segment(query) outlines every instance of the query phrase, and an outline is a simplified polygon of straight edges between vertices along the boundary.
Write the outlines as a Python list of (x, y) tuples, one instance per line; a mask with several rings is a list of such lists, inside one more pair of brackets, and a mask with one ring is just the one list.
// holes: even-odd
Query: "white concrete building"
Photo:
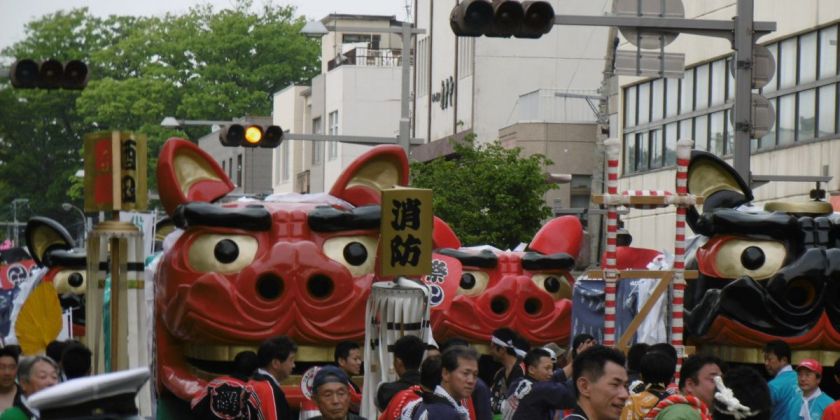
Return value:
[[(840, 2), (829, 0), (764, 0), (755, 2), (755, 21), (777, 21), (777, 31), (759, 38), (758, 43), (767, 46), (776, 58), (776, 76), (760, 93), (770, 99), (776, 110), (776, 126), (768, 135), (752, 144), (751, 171), (755, 175), (831, 175), (834, 179), (822, 187), (835, 196), (840, 188), (840, 165), (836, 164), (840, 151), (840, 136), (838, 132), (838, 23), (840, 19)], [(611, 135), (623, 139), (620, 190), (651, 189), (673, 190), (675, 181), (674, 151), (677, 138), (693, 138), (696, 148), (710, 151), (731, 160), (733, 133), (729, 118), (733, 102), (734, 80), (728, 69), (733, 53), (729, 40), (681, 34), (665, 51), (686, 53), (686, 73), (682, 79), (646, 79), (618, 77), (618, 89), (611, 101), (612, 122)], [(634, 235), (634, 245), (659, 249), (673, 249), (674, 209), (634, 210), (624, 218), (626, 228)], [(813, 183), (774, 182), (754, 189), (757, 203), (782, 200), (806, 200)], [(684, 1), (687, 18), (730, 20), (736, 13), (736, 0)], [(633, 48), (623, 41), (619, 49)]]
[[(447, 138), (459, 138), (470, 132), (475, 133), (479, 142), (488, 142), (499, 138), (499, 130), (520, 122), (593, 122), (595, 117), (583, 101), (568, 101), (560, 95), (566, 92), (594, 94), (601, 84), (608, 30), (604, 28), (555, 26), (551, 32), (538, 39), (456, 37), (450, 27), (449, 16), (457, 0), (414, 0), (414, 25), (427, 31), (416, 39), (416, 71), (414, 75), (413, 136), (423, 138), (432, 144), (415, 148), (412, 155), (420, 161), (449, 153)], [(580, 14), (597, 15), (608, 12), (609, 0), (579, 1), (550, 0), (556, 14)]]
[[(400, 36), (387, 33), (376, 34), (333, 31), (322, 37), (322, 73), (311, 80), (310, 86), (290, 86), (274, 95), (273, 112), (274, 123), (294, 133), (390, 137), (396, 138), (399, 129), (401, 68), (402, 51)], [(277, 193), (294, 192), (321, 192), (329, 189), (344, 168), (370, 146), (331, 142), (291, 141), (285, 141), (274, 152), (272, 176), (273, 191)], [(321, 20), (324, 24), (340, 27), (389, 27), (402, 25), (393, 16), (331, 15)]]

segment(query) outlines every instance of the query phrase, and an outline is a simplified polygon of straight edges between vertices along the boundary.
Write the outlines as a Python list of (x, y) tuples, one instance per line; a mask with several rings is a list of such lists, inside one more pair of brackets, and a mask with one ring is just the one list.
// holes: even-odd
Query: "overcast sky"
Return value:
[[(0, 50), (23, 38), (25, 23), (52, 12), (87, 6), (94, 15), (105, 16), (113, 14), (126, 15), (162, 15), (168, 12), (179, 14), (185, 12), (192, 6), (197, 4), (210, 3), (217, 9), (228, 8), (233, 2), (229, 0), (0, 0)], [(290, 4), (297, 7), (297, 13), (305, 15), (310, 18), (319, 19), (331, 13), (395, 15), (400, 21), (406, 18), (405, 0), (274, 0), (273, 3), (280, 5)], [(254, 0), (254, 4), (258, 6), (264, 4), (265, 0)]]

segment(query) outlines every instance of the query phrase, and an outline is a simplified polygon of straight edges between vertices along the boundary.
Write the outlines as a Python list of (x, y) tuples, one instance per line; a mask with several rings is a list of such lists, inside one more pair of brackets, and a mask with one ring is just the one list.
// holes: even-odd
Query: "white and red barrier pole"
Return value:
[[(610, 347), (615, 345), (616, 335), (615, 323), (616, 319), (616, 298), (618, 275), (616, 264), (617, 222), (617, 205), (605, 199), (607, 210), (607, 232), (606, 259), (604, 263), (605, 297), (604, 332), (603, 344)], [(616, 196), (618, 192), (618, 171), (621, 143), (618, 138), (611, 138), (604, 142), (607, 158), (607, 180), (606, 184), (608, 196)]]
[[(671, 331), (671, 343), (676, 348), (678, 355), (677, 368), (678, 372), (685, 352), (683, 339), (684, 325), (684, 298), (686, 285), (685, 276), (685, 232), (687, 207), (679, 204), (676, 209), (674, 261), (673, 266), (674, 271), (673, 286), (673, 307)], [(676, 194), (682, 198), (688, 194), (687, 185), (688, 168), (693, 141), (689, 139), (680, 139), (677, 144)]]

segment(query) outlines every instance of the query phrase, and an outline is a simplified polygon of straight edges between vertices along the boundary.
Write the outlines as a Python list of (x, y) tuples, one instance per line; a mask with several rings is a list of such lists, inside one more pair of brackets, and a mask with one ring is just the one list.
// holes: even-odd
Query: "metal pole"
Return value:
[(399, 127), (399, 144), (405, 151), (408, 156), (409, 154), (410, 141), (409, 134), (410, 123), (409, 112), (410, 54), (411, 49), (410, 46), (412, 33), (410, 24), (407, 22), (403, 22), (402, 27), (402, 48), (403, 50), (401, 59), (402, 71), (401, 111), (401, 115)]
[(735, 79), (734, 128), (735, 132), (734, 139), (733, 164), (736, 171), (748, 185), (751, 183), (750, 156), (752, 118), (751, 111), (753, 52), (753, 0), (737, 0), (737, 15), (735, 19), (734, 41), (736, 70)]
[(14, 246), (20, 246), (19, 241), (19, 230), (17, 224), (17, 199), (16, 199), (12, 201), (13, 213), (13, 218), (14, 240)]

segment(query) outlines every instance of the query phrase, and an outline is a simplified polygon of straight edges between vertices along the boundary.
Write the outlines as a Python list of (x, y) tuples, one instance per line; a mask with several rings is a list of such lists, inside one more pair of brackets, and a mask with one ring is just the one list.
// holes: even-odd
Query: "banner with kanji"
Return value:
[(380, 241), (379, 275), (383, 277), (401, 276), (412, 277), (417, 277), (432, 273), (432, 242), (433, 224), (432, 190), (426, 189), (402, 188), (382, 190), (381, 243)]

